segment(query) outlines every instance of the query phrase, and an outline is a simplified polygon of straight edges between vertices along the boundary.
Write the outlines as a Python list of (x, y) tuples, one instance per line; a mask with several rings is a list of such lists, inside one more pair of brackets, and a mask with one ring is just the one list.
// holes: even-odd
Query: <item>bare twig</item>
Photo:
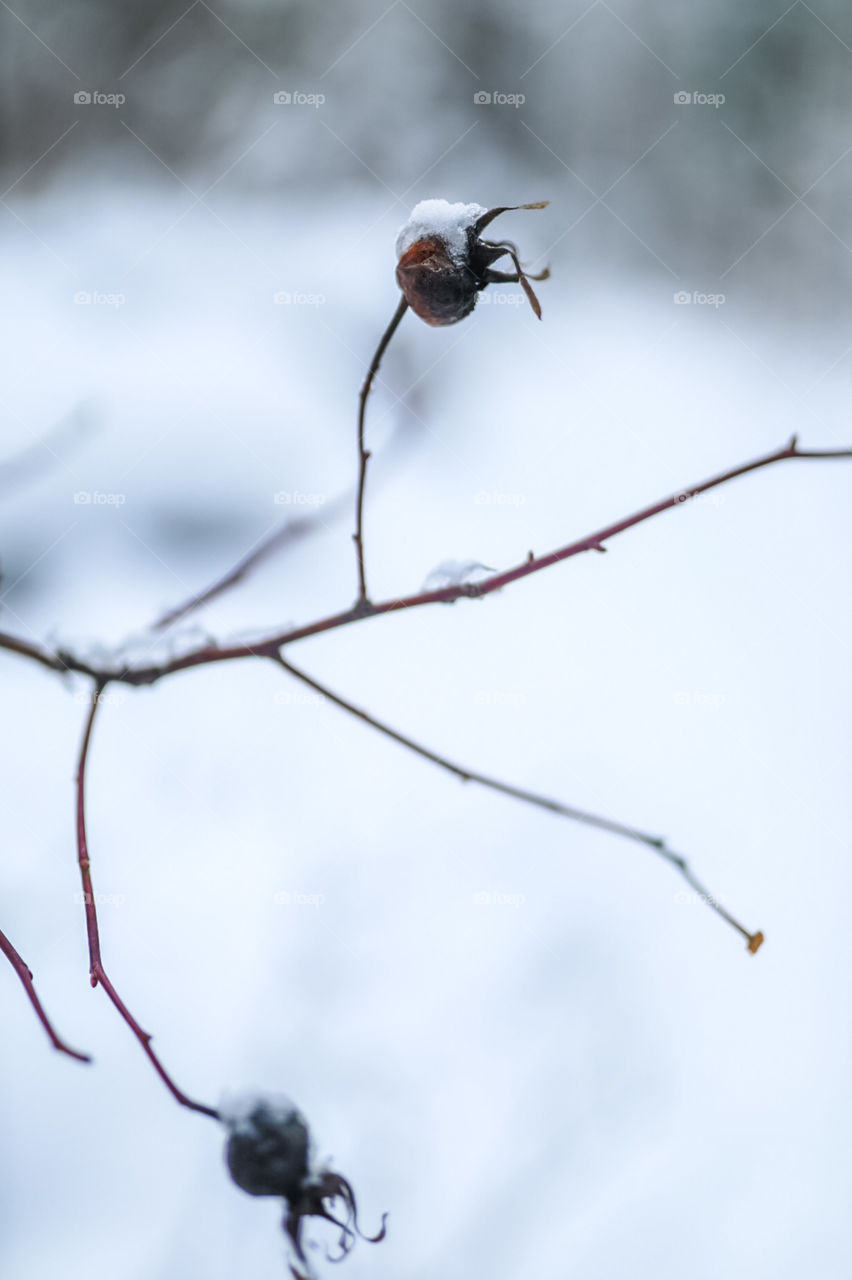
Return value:
[[(224, 574), (180, 604), (163, 613), (152, 625), (152, 630), (161, 631), (182, 620), (190, 614), (210, 603), (247, 578), (259, 565), (279, 552), (296, 545), (328, 526), (345, 512), (352, 500), (356, 489), (352, 486), (310, 515), (299, 516), (282, 522)], [(384, 452), (384, 456), (398, 457), (400, 444), (404, 439), (404, 434), (397, 429)]]
[(37, 645), (10, 634), (0, 632), (0, 648), (27, 658), (38, 664), (58, 673), (66, 674), (73, 669), (57, 654), (48, 651)]
[(749, 951), (756, 952), (764, 939), (762, 932), (752, 933), (731, 916), (697, 879), (684, 858), (670, 849), (664, 839), (601, 816), (596, 815), (459, 765), (416, 742), (345, 699), (276, 654), (273, 658), (284, 670), (333, 703), (399, 744), (466, 782), (472, 782), (499, 793), (571, 820), (603, 830), (650, 847), (681, 874), (700, 897), (747, 940)]
[(85, 1063), (91, 1062), (90, 1056), (70, 1048), (59, 1036), (54, 1029), (35, 991), (32, 974), (28, 967), (4, 933), (0, 930), (0, 950), (9, 960), (24, 987), (30, 1001), (54, 1048), (72, 1058)]
[[(275, 659), (282, 667), (382, 733), (457, 776), (563, 816), (646, 844), (672, 864), (700, 896), (748, 940), (749, 950), (756, 951), (763, 941), (762, 933), (750, 933), (708, 894), (681, 856), (671, 851), (662, 839), (483, 775), (454, 764), (373, 718), (303, 674), (281, 657), (279, 649), (296, 641), (371, 617), (435, 603), (451, 603), (459, 599), (482, 597), (522, 578), (589, 550), (602, 550), (606, 541), (689, 498), (751, 472), (785, 460), (828, 460), (852, 458), (852, 449), (800, 450), (795, 436), (784, 447), (675, 494), (542, 557), (531, 556), (516, 567), (475, 583), (464, 583), (374, 604), (368, 602), (364, 580), (361, 518), (367, 454), (363, 453), (363, 413), (369, 389), (382, 355), (406, 308), (402, 302), (378, 349), (362, 391), (359, 418), (361, 469), (359, 480), (358, 523), (359, 578), (363, 589), (357, 604), (349, 610), (276, 634), (252, 645), (207, 646), (157, 666), (101, 668), (63, 651), (53, 652), (15, 636), (0, 632), (0, 647), (58, 673), (78, 672), (95, 681), (80, 751), (77, 776), (77, 827), (78, 857), (84, 893), (92, 985), (100, 984), (133, 1032), (168, 1089), (180, 1104), (215, 1118), (215, 1110), (191, 1100), (176, 1087), (150, 1046), (151, 1039), (129, 1012), (107, 976), (102, 961), (85, 826), (85, 771), (93, 725), (103, 688), (112, 681), (138, 686), (152, 684), (177, 671), (239, 658), (264, 657)], [(52, 1029), (34, 991), (30, 971), (4, 935), (0, 934), (0, 948), (14, 966), (42, 1023), (56, 1048), (78, 1059), (89, 1060), (65, 1046)]]
[(219, 1118), (217, 1111), (203, 1104), (193, 1101), (176, 1086), (151, 1047), (151, 1035), (143, 1030), (124, 1003), (107, 975), (102, 961), (96, 907), (91, 875), (85, 820), (85, 775), (92, 730), (105, 682), (97, 682), (93, 690), (79, 754), (76, 782), (76, 821), (78, 860), (82, 883), (90, 962), (90, 982), (93, 987), (101, 985), (111, 1001), (138, 1040), (158, 1075), (177, 1102), (181, 1105), (215, 1119)]
[(348, 495), (343, 495), (323, 510), (324, 519), (320, 521), (318, 513), (294, 518), (283, 523), (250, 552), (243, 557), (227, 572), (201, 591), (161, 615), (152, 625), (152, 630), (162, 630), (185, 618), (191, 613), (205, 606), (247, 577), (258, 565), (279, 551), (303, 540), (315, 532), (321, 523), (324, 527), (329, 519), (335, 518), (347, 503)]
[(359, 587), (356, 608), (364, 610), (368, 603), (364, 556), (363, 523), (363, 512), (367, 465), (370, 455), (365, 446), (365, 414), (367, 398), (385, 352), (408, 307), (408, 303), (403, 295), (395, 313), (380, 341), (372, 360), (359, 396), (358, 427), (358, 448), (359, 466), (356, 508), (356, 530), (353, 536), (356, 548)]
[(99, 667), (63, 650), (52, 653), (0, 631), (0, 648), (25, 656), (54, 671), (78, 673), (103, 682), (113, 681), (135, 686), (149, 685), (181, 670), (233, 660), (273, 656), (283, 647), (300, 640), (370, 618), (437, 603), (451, 604), (462, 598), (482, 598), (514, 582), (590, 550), (600, 551), (605, 543), (620, 533), (670, 509), (679, 507), (688, 499), (751, 472), (785, 460), (835, 460), (852, 458), (852, 449), (799, 450), (795, 435), (786, 446), (679, 492), (559, 549), (540, 557), (529, 557), (513, 568), (474, 583), (462, 583), (376, 603), (366, 601), (333, 615), (277, 633), (252, 643), (226, 646), (207, 645), (158, 665)]

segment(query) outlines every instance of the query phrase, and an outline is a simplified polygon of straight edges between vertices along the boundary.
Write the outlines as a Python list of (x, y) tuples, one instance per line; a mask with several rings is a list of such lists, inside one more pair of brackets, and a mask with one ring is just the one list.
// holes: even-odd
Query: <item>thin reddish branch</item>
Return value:
[(358, 452), (359, 466), (356, 508), (356, 530), (353, 538), (356, 548), (359, 587), (356, 609), (364, 609), (368, 604), (364, 554), (363, 525), (363, 513), (367, 466), (370, 456), (365, 446), (365, 415), (367, 399), (384, 354), (408, 307), (408, 303), (403, 295), (392, 319), (383, 334), (372, 360), (359, 396), (358, 425)]
[(665, 839), (572, 806), (459, 765), (418, 743), (337, 694), (293, 665), (279, 654), (273, 658), (285, 671), (339, 707), (384, 735), (465, 782), (471, 782), (524, 803), (540, 808), (564, 818), (597, 828), (639, 843), (651, 848), (677, 870), (703, 900), (746, 939), (749, 951), (755, 953), (765, 939), (761, 931), (751, 932), (738, 922), (698, 880), (683, 857), (670, 849)]
[(135, 686), (149, 685), (179, 671), (220, 662), (257, 657), (272, 658), (283, 647), (300, 640), (373, 617), (437, 603), (451, 604), (460, 599), (484, 597), (516, 581), (589, 550), (602, 550), (605, 542), (628, 529), (681, 504), (687, 499), (746, 474), (784, 460), (834, 460), (852, 458), (852, 449), (820, 450), (799, 450), (795, 435), (787, 446), (747, 463), (743, 464), (677, 493), (542, 557), (530, 557), (518, 566), (475, 583), (463, 583), (376, 603), (366, 602), (322, 619), (269, 636), (254, 643), (228, 646), (208, 645), (159, 665), (134, 667), (98, 668), (63, 650), (52, 654), (15, 637), (0, 633), (0, 647), (25, 656), (53, 670), (77, 672), (99, 681), (114, 681)]
[(61, 673), (67, 673), (72, 670), (64, 659), (16, 636), (0, 632), (0, 648), (27, 658), (53, 671)]
[(88, 1063), (92, 1061), (90, 1056), (72, 1049), (61, 1039), (53, 1027), (45, 1011), (35, 990), (32, 973), (20, 955), (4, 933), (0, 930), (0, 951), (7, 957), (22, 983), (37, 1016), (55, 1049), (78, 1061)]
[[(520, 565), (477, 583), (462, 584), (375, 604), (367, 603), (364, 583), (361, 517), (366, 460), (363, 456), (359, 487), (357, 544), (362, 595), (354, 608), (269, 637), (257, 644), (225, 647), (207, 646), (159, 666), (107, 670), (96, 668), (71, 654), (50, 651), (10, 634), (0, 633), (0, 647), (59, 673), (75, 672), (85, 674), (96, 682), (82, 742), (77, 779), (77, 819), (78, 853), (86, 910), (92, 984), (101, 984), (139, 1041), (163, 1081), (180, 1104), (216, 1118), (215, 1110), (192, 1101), (175, 1086), (150, 1047), (150, 1039), (124, 1005), (107, 976), (102, 962), (85, 827), (85, 769), (93, 724), (103, 687), (112, 680), (132, 685), (151, 684), (177, 671), (239, 658), (270, 657), (342, 707), (405, 746), (456, 775), (556, 813), (645, 843), (670, 861), (704, 899), (749, 940), (749, 950), (756, 951), (763, 939), (760, 933), (750, 934), (710, 896), (680, 856), (669, 851), (662, 840), (462, 768), (413, 742), (298, 672), (282, 659), (278, 650), (295, 641), (371, 617), (435, 603), (452, 603), (461, 598), (482, 597), (520, 579), (586, 551), (603, 549), (603, 544), (620, 533), (696, 495), (751, 472), (784, 460), (832, 460), (852, 457), (852, 449), (824, 450), (800, 450), (795, 435), (786, 447), (729, 470), (656, 503), (542, 557), (530, 557)], [(52, 1029), (34, 991), (29, 970), (4, 936), (0, 933), (0, 948), (13, 964), (54, 1046), (76, 1058), (88, 1059), (63, 1045)], [(359, 419), (359, 441), (363, 451), (363, 413), (369, 389), (380, 359), (404, 311), (402, 303), (377, 352), (362, 391)]]
[(111, 1001), (138, 1040), (158, 1075), (177, 1102), (181, 1105), (215, 1119), (219, 1118), (216, 1110), (191, 1099), (178, 1088), (151, 1047), (151, 1035), (144, 1031), (126, 1006), (106, 973), (102, 960), (95, 897), (93, 889), (85, 821), (85, 788), (86, 768), (93, 726), (106, 681), (97, 681), (93, 690), (79, 754), (76, 781), (76, 823), (78, 860), (82, 883), (90, 962), (90, 982), (93, 987), (101, 985)]

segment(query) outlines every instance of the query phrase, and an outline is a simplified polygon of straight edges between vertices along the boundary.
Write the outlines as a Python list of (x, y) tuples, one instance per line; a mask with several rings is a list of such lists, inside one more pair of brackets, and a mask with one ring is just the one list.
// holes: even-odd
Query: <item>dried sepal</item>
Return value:
[[(289, 1267), (294, 1280), (316, 1280), (302, 1244), (305, 1218), (315, 1217), (331, 1223), (339, 1230), (338, 1255), (333, 1257), (326, 1251), (328, 1261), (341, 1261), (350, 1252), (358, 1237), (370, 1242), (378, 1242), (384, 1238), (387, 1215), (383, 1215), (379, 1232), (371, 1238), (360, 1230), (355, 1194), (350, 1181), (317, 1160), (309, 1128), (303, 1116), (287, 1097), (245, 1095), (225, 1100), (220, 1106), (219, 1115), (228, 1132), (225, 1157), (232, 1179), (243, 1191), (256, 1196), (280, 1196), (285, 1203), (283, 1226), (292, 1252)], [(343, 1214), (340, 1218), (333, 1210), (337, 1201), (342, 1202)]]
[[(358, 1223), (357, 1206), (354, 1191), (350, 1183), (341, 1175), (329, 1170), (322, 1175), (317, 1183), (304, 1186), (300, 1199), (289, 1202), (283, 1226), (301, 1262), (308, 1263), (303, 1250), (301, 1235), (304, 1219), (313, 1215), (333, 1224), (341, 1232), (338, 1241), (339, 1254), (335, 1258), (325, 1251), (328, 1262), (341, 1262), (352, 1249), (358, 1237), (370, 1243), (378, 1243), (385, 1238), (387, 1213), (382, 1215), (380, 1228), (375, 1236), (364, 1235)], [(343, 1203), (345, 1216), (343, 1220), (331, 1213), (325, 1201), (332, 1205), (339, 1199)]]

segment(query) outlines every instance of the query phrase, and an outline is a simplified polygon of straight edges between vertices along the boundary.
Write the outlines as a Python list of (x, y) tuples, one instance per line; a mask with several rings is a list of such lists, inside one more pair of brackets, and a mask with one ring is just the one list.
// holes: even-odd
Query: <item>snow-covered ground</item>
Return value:
[[(391, 1212), (386, 1243), (358, 1246), (344, 1268), (351, 1279), (563, 1276), (709, 1280), (840, 1280), (848, 1274), (850, 867), (850, 464), (798, 462), (756, 473), (622, 535), (605, 555), (582, 556), (486, 599), (377, 619), (294, 645), (287, 655), (319, 680), (451, 759), (668, 837), (720, 899), (768, 940), (756, 958), (653, 852), (454, 781), (260, 661), (197, 669), (149, 689), (111, 691), (91, 746), (89, 835), (107, 969), (183, 1089), (208, 1102), (241, 1087), (287, 1092), (310, 1120), (323, 1153), (355, 1184), (365, 1231)], [(92, 650), (142, 632), (150, 620), (225, 569), (285, 516), (329, 506), (354, 481), (356, 397), (366, 363), (396, 303), (393, 242), (404, 213), (353, 189), (322, 209), (213, 199), (86, 185), (16, 208), (28, 226), (7, 218), (0, 265), (7, 292), (2, 454), (12, 456), (79, 406), (96, 427), (37, 480), (0, 499), (2, 627)], [(675, 305), (668, 276), (597, 285), (593, 263), (581, 270), (544, 212), (501, 219), (527, 259), (552, 258), (538, 323), (515, 286), (487, 294), (462, 326), (434, 331), (407, 315), (370, 404), (366, 561), (375, 598), (411, 591), (448, 560), (508, 567), (800, 434), (806, 447), (852, 445), (844, 334), (799, 335), (736, 303)], [(90, 991), (73, 837), (73, 772), (86, 688), (0, 653), (4, 740), (2, 927), (25, 956), (61, 1033), (97, 1058), (89, 1069), (52, 1054), (9, 967), (2, 970), (0, 1274), (108, 1280), (264, 1280), (284, 1272), (278, 1206), (244, 1197), (224, 1173), (221, 1128), (174, 1105), (102, 993)], [(349, 516), (267, 565), (191, 623), (221, 640), (309, 619), (352, 602), (356, 580)]]

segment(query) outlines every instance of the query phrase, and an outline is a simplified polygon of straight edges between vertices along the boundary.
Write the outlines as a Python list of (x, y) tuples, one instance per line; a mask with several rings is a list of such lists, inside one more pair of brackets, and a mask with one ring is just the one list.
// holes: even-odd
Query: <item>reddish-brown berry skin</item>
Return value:
[(453, 261), (443, 239), (436, 237), (417, 240), (401, 257), (396, 270), (397, 281), (410, 307), (422, 320), (433, 326), (444, 326), (458, 322), (470, 314), (474, 308), (480, 283), (469, 265)]
[[(541, 320), (541, 309), (529, 281), (549, 278), (549, 269), (530, 277), (523, 271), (514, 245), (509, 241), (493, 242), (480, 239), (480, 232), (501, 214), (516, 209), (537, 209), (545, 207), (547, 201), (518, 206), (502, 206), (484, 212), (467, 228), (465, 248), (461, 254), (452, 255), (447, 242), (440, 234), (424, 235), (408, 247), (398, 262), (396, 277), (407, 304), (422, 320), (433, 326), (444, 326), (456, 323), (469, 315), (475, 307), (478, 293), (492, 283), (520, 283), (535, 314)], [(515, 273), (492, 270), (492, 264), (508, 253), (515, 268)]]

